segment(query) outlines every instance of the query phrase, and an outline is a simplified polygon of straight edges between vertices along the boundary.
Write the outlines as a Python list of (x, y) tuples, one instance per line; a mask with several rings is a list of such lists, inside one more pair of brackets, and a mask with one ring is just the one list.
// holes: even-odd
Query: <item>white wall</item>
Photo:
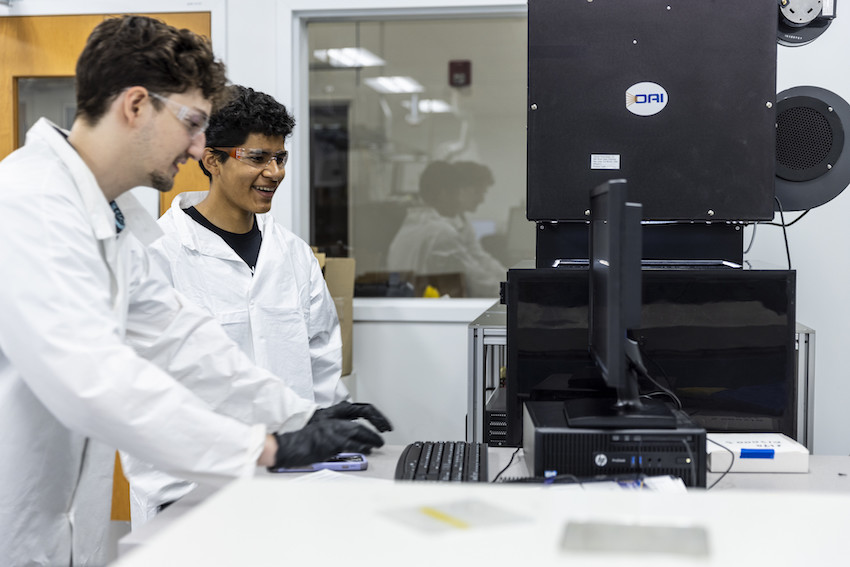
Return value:
[(354, 319), (353, 365), (355, 372), (349, 385), (357, 399), (368, 400), (382, 409), (394, 425), (394, 431), (385, 435), (386, 443), (405, 444), (418, 440), (462, 440), (466, 437), (468, 324), (493, 304), (493, 299), (436, 300), (432, 299), (397, 299), (390, 302), (380, 299), (364, 298), (355, 304)]
[[(365, 11), (374, 14), (468, 12), (473, 9), (494, 11), (523, 9), (526, 3), (501, 0), (233, 0), (180, 1), (160, 0), (91, 0), (79, 3), (62, 0), (17, 0), (11, 8), (0, 6), (0, 15), (69, 13), (213, 10), (213, 46), (227, 63), (232, 80), (271, 93), (294, 110), (300, 125), (308, 124), (305, 75), (298, 75), (294, 64), (303, 49), (303, 25), (307, 18), (339, 17)], [(850, 398), (850, 377), (843, 354), (850, 345), (850, 301), (844, 301), (843, 293), (850, 288), (850, 227), (845, 220), (850, 194), (845, 193), (809, 214), (805, 219), (788, 230), (792, 259), (798, 272), (798, 320), (817, 330), (814, 452), (825, 454), (850, 454), (850, 412), (844, 407)], [(410, 371), (398, 380), (408, 380), (412, 390), (432, 379), (435, 366), (426, 363), (437, 358), (446, 367), (465, 368), (465, 348), (448, 351), (439, 347), (423, 352), (422, 345), (431, 343), (400, 333), (378, 332), (375, 322), (360, 326), (356, 321), (355, 346), (359, 393), (379, 395), (379, 391), (392, 391), (384, 382), (398, 367), (398, 360), (409, 360)], [(825, 35), (808, 46), (793, 48), (779, 47), (778, 91), (799, 85), (814, 85), (831, 90), (850, 100), (850, 76), (843, 62), (850, 46), (850, 14), (840, 14)], [(306, 183), (307, 165), (306, 138), (296, 134), (292, 141), (296, 163), (283, 185), (284, 193), (275, 201), (274, 215), (301, 235), (306, 236), (306, 188)], [(768, 261), (779, 266), (785, 266), (784, 245), (780, 228), (761, 226), (748, 258)], [(443, 328), (420, 326), (422, 334), (430, 329), (440, 336)], [(393, 359), (383, 362), (382, 353), (392, 353)], [(288, 193), (290, 200), (280, 199)]]
[[(846, 300), (850, 286), (850, 227), (847, 223), (847, 213), (850, 206), (850, 191), (845, 191), (832, 201), (813, 210), (800, 222), (787, 229), (792, 265), (797, 271), (797, 320), (816, 330), (814, 451), (823, 454), (850, 454), (850, 412), (846, 406), (850, 400), (850, 368), (844, 356), (850, 347), (850, 301)], [(850, 46), (850, 13), (839, 14), (823, 36), (806, 46), (792, 48), (778, 46), (778, 92), (797, 86), (810, 85), (827, 89), (850, 101), (850, 75), (842, 61)], [(764, 260), (781, 267), (787, 264), (782, 228), (761, 225), (757, 228), (755, 242), (747, 258)], [(796, 218), (800, 213), (786, 213), (786, 223)], [(752, 229), (745, 232), (745, 243), (749, 241)]]

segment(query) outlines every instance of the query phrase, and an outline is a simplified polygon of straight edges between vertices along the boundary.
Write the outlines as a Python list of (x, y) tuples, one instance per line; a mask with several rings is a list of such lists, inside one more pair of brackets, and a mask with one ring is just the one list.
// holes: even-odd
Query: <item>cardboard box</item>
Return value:
[(783, 434), (777, 433), (708, 433), (706, 443), (708, 472), (760, 472), (783, 473), (808, 473), (809, 452), (807, 448)]
[(353, 304), (355, 269), (355, 260), (351, 258), (343, 258), (327, 257), (322, 253), (315, 253), (322, 269), (328, 289), (335, 303), (340, 324), (342, 339), (342, 377), (351, 374), (352, 369)]

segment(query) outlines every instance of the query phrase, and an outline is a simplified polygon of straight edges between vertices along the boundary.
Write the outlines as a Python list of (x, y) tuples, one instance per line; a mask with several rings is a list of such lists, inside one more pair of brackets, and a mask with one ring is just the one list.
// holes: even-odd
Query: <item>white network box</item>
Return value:
[(783, 434), (777, 433), (709, 433), (706, 438), (708, 472), (726, 472), (732, 462), (731, 472), (808, 473), (809, 452), (807, 448)]

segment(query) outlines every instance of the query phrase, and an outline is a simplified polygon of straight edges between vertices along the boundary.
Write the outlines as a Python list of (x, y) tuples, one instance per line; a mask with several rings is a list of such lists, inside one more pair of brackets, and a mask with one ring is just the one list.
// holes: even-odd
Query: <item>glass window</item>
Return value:
[(310, 171), (310, 242), (330, 255), (355, 257), (357, 269), (355, 292), (357, 296), (409, 297), (413, 296), (496, 297), (507, 268), (534, 255), (534, 223), (525, 220), (527, 19), (523, 17), (466, 18), (328, 22), (309, 22)]
[(49, 77), (27, 78), (17, 78), (18, 118), (18, 146), (23, 146), (27, 132), (41, 116), (46, 117), (60, 127), (66, 129), (70, 129), (73, 123), (76, 107), (75, 83), (73, 77)]

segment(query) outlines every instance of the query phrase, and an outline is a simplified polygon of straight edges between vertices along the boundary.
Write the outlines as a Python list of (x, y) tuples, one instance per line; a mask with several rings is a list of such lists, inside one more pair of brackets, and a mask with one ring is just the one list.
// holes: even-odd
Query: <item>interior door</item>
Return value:
[[(0, 160), (16, 149), (23, 134), (19, 130), (20, 120), (18, 94), (21, 80), (73, 77), (77, 58), (93, 28), (110, 14), (95, 15), (0, 17)], [(173, 190), (160, 196), (160, 210), (164, 212), (175, 195), (183, 190), (205, 188), (209, 183), (196, 163), (189, 162), (182, 165), (176, 178)], [(209, 12), (147, 14), (179, 28), (187, 28), (210, 38), (211, 17)], [(112, 520), (130, 521), (129, 489), (116, 454), (113, 487)], [(75, 107), (75, 99), (64, 102)]]
[[(0, 160), (19, 146), (18, 142), (25, 132), (19, 132), (20, 120), (19, 112), (18, 81), (41, 78), (73, 77), (77, 58), (82, 49), (89, 34), (98, 23), (112, 14), (45, 16), (21, 16), (0, 18)], [(181, 166), (172, 191), (160, 195), (160, 213), (165, 212), (175, 195), (182, 191), (208, 188), (208, 181), (194, 160)], [(209, 12), (145, 14), (164, 21), (178, 28), (187, 28), (210, 38), (211, 30), (211, 16)], [(70, 99), (67, 103), (73, 105), (75, 101)]]

